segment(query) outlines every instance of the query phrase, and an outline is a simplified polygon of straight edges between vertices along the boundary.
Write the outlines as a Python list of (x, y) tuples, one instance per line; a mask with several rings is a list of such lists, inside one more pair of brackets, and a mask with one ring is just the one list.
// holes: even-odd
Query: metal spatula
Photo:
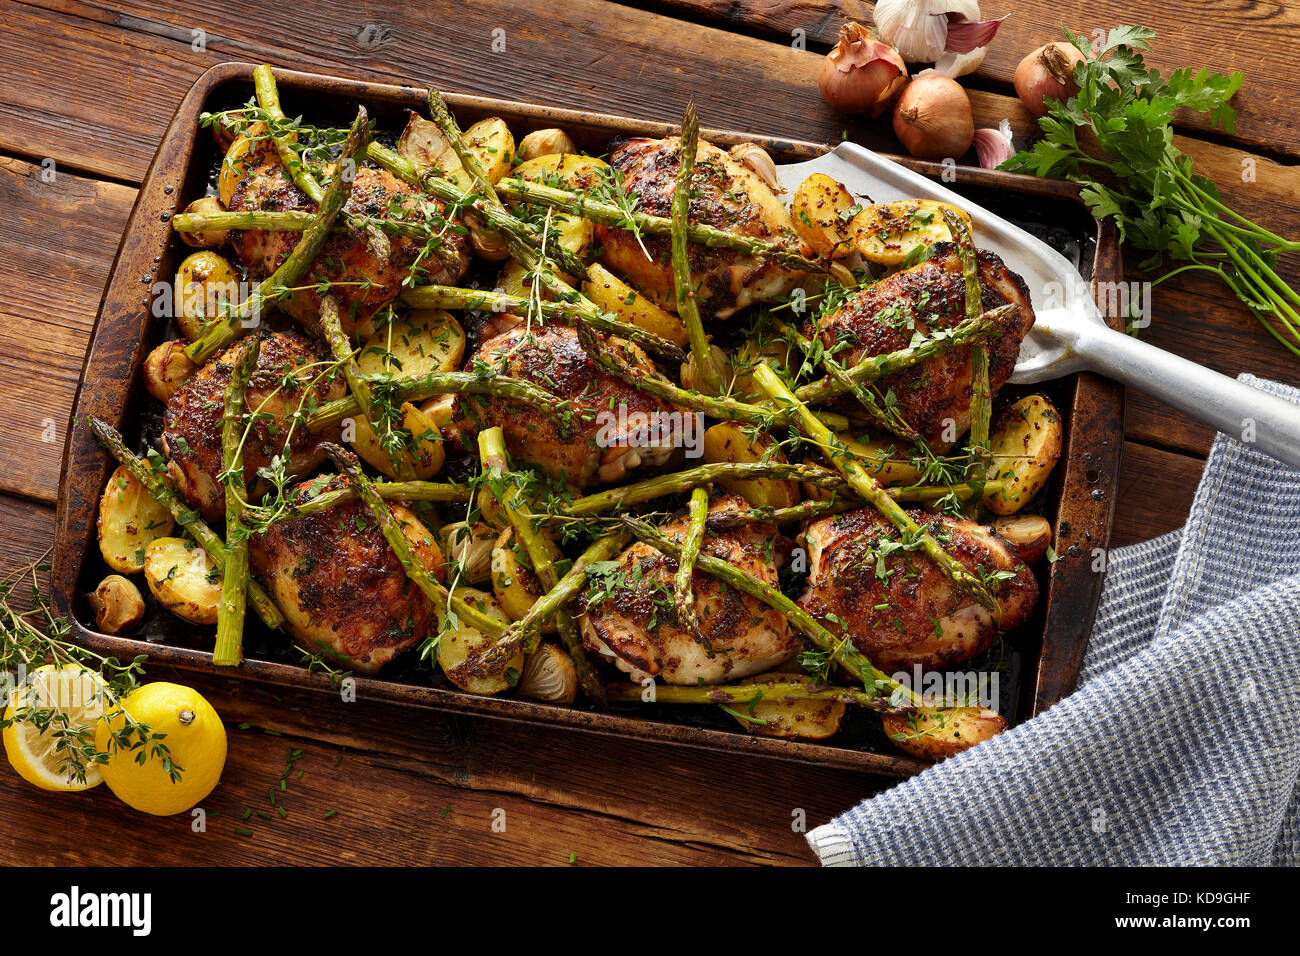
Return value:
[(1284, 463), (1300, 470), (1300, 407), (1112, 329), (1105, 324), (1088, 287), (1072, 263), (1047, 243), (930, 179), (853, 143), (844, 143), (815, 160), (777, 167), (779, 182), (788, 195), (811, 173), (822, 172), (844, 184), (852, 192), (882, 202), (910, 198), (942, 199), (968, 211), (974, 221), (976, 244), (996, 253), (1027, 282), (1036, 315), (1036, 326), (1023, 342), (1012, 383), (1031, 383), (1057, 378), (1085, 369), (1098, 372), (1143, 392), (1231, 436), (1244, 440)]

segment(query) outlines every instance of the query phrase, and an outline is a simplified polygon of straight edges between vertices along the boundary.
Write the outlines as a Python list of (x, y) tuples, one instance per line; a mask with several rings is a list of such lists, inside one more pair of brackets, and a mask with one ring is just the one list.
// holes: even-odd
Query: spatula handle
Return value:
[(1055, 330), (1079, 359), (1091, 369), (1149, 395), (1230, 436), (1264, 452), (1294, 469), (1300, 470), (1300, 406), (1099, 324), (1081, 324), (1072, 328)]

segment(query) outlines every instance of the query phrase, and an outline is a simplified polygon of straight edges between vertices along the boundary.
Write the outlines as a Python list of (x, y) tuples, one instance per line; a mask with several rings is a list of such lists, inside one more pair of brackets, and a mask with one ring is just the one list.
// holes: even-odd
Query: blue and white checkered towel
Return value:
[[(1101, 604), (1076, 692), (1042, 715), (882, 793), (809, 833), (808, 840), (825, 865), (1298, 865), (1300, 855), (1300, 474), (1222, 434), (1214, 442), (1187, 524), (1180, 531), (1111, 552)], [(1300, 390), (1243, 375), (1241, 379), (1300, 403)]]

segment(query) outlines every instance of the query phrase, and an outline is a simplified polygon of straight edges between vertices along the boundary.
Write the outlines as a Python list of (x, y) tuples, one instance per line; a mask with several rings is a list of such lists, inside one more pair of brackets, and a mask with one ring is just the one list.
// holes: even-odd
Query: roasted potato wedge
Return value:
[(688, 344), (687, 332), (681, 320), (646, 298), (599, 263), (593, 263), (588, 270), (588, 278), (583, 288), (584, 294), (601, 309), (614, 314), (622, 321), (650, 331), (683, 348)]
[(190, 378), (198, 368), (188, 357), (185, 352), (185, 343), (180, 340), (172, 340), (163, 343), (151, 351), (146, 358), (143, 368), (144, 383), (150, 394), (161, 402), (166, 403), (177, 388)]
[(431, 373), (446, 372), (459, 368), (465, 352), (466, 337), (462, 327), (450, 313), (440, 309), (412, 310), (391, 323), (383, 325), (362, 347), (356, 363), (364, 376), (388, 375), (395, 379), (423, 377)]
[[(521, 545), (516, 545), (513, 528), (506, 528), (498, 537), (491, 554), (491, 574), (493, 590), (502, 607), (512, 620), (519, 620), (527, 613), (543, 591), (530, 567), (525, 564), (527, 557)], [(553, 617), (541, 627), (542, 633), (554, 633), (557, 627)], [(559, 550), (551, 545), (553, 557), (560, 558)]]
[(141, 593), (135, 584), (123, 576), (115, 574), (105, 577), (87, 599), (93, 611), (97, 627), (104, 633), (117, 634), (135, 627), (143, 618), (146, 607)]
[[(597, 187), (604, 177), (608, 164), (597, 158), (572, 154), (554, 154), (531, 159), (519, 165), (512, 173), (513, 177), (575, 191), (585, 191)], [(585, 256), (592, 244), (594, 233), (591, 221), (553, 211), (551, 218), (553, 231), (562, 247), (578, 256)]]
[(841, 183), (824, 173), (815, 173), (804, 180), (796, 189), (791, 205), (791, 216), (796, 233), (818, 254), (840, 259), (853, 252), (853, 235), (850, 230), (851, 212), (856, 206), (851, 194)]
[(119, 466), (110, 476), (101, 498), (97, 522), (98, 540), (101, 554), (110, 568), (124, 574), (137, 573), (144, 569), (146, 549), (153, 540), (172, 534), (174, 522), (170, 512), (153, 498), (139, 481), (123, 466)]
[[(524, 666), (524, 655), (522, 647), (503, 667), (489, 668), (483, 665), (482, 656), (495, 643), (494, 639), (469, 626), (450, 627), (444, 610), (439, 615), (438, 662), (444, 673), (453, 684), (468, 693), (490, 695), (501, 693), (518, 682)], [(499, 603), (491, 594), (468, 588), (457, 588), (455, 594), (505, 625), (510, 620)]]
[(1047, 519), (1036, 515), (1013, 515), (995, 519), (991, 524), (992, 529), (1008, 541), (1015, 549), (1021, 560), (1032, 565), (1042, 560), (1052, 542), (1052, 528)]
[(358, 455), (370, 465), (391, 479), (402, 479), (399, 470), (418, 480), (430, 480), (440, 471), (445, 460), (445, 453), (439, 428), (422, 410), (408, 401), (401, 406), (402, 428), (411, 435), (405, 447), (396, 454), (400, 467), (394, 462), (394, 455), (382, 445), (369, 421), (359, 416), (353, 419), (353, 432), (350, 443)]
[[(772, 450), (769, 440), (747, 435), (745, 426), (735, 422), (725, 422), (712, 426), (704, 432), (703, 459), (705, 463), (730, 462), (754, 463), (761, 462), (787, 462), (786, 456), (778, 449)], [(718, 484), (729, 493), (739, 495), (755, 507), (786, 508), (798, 503), (799, 499), (798, 483), (792, 480), (766, 479), (743, 480), (739, 479), (719, 479)]]
[(178, 268), (176, 280), (176, 321), (186, 339), (192, 342), (200, 338), (210, 321), (219, 316), (224, 302), (236, 304), (239, 298), (239, 284), (236, 274), (228, 261), (220, 255), (208, 249), (190, 254)]
[(479, 122), (464, 131), (463, 137), (466, 147), (480, 162), (490, 182), (494, 185), (512, 169), (515, 155), (515, 140), (505, 121), (498, 117), (490, 117)]
[(446, 430), (455, 415), (457, 395), (449, 393), (435, 396), (424, 401), (420, 406), (422, 412), (441, 432)]
[[(228, 230), (216, 229), (210, 229), (194, 232), (180, 232), (179, 234), (183, 242), (192, 247), (199, 248), (210, 248), (218, 246), (225, 242), (228, 236)], [(214, 197), (205, 196), (190, 203), (186, 208), (184, 213), (202, 215), (223, 212), (220, 202)]]
[(245, 132), (235, 137), (224, 157), (218, 175), (218, 194), (223, 208), (229, 209), (235, 186), (248, 174), (262, 143), (267, 142), (262, 138), (270, 129), (265, 123), (258, 121), (250, 124)]
[[(838, 731), (847, 706), (839, 701), (799, 699), (790, 700), (774, 699), (761, 701), (755, 704), (734, 704), (729, 707), (733, 717), (751, 734), (782, 739), (821, 740), (833, 735)], [(793, 673), (770, 673), (746, 678), (737, 682), (746, 685), (780, 683), (800, 683), (811, 686), (816, 683), (810, 679)]]
[(499, 536), (499, 531), (484, 522), (470, 523), (459, 521), (443, 526), (436, 534), (447, 568), (447, 577), (450, 581), (459, 569), (460, 581), (476, 584), (488, 582), (491, 578), (492, 551)]
[(888, 266), (899, 266), (920, 249), (945, 241), (951, 241), (952, 237), (940, 209), (945, 206), (957, 213), (970, 224), (969, 216), (957, 207), (931, 200), (912, 199), (868, 206), (856, 215), (851, 222), (848, 230), (857, 251), (868, 261)]
[(997, 712), (985, 707), (921, 708), (915, 713), (907, 715), (886, 714), (883, 718), (884, 729), (894, 743), (903, 751), (922, 760), (937, 761), (950, 757), (998, 734), (1007, 728), (1007, 722)]
[(221, 592), (221, 571), (205, 550), (191, 540), (173, 537), (161, 537), (152, 541), (145, 550), (143, 571), (149, 588), (161, 605), (186, 620), (203, 625), (216, 625)]
[(519, 141), (516, 153), (519, 162), (547, 155), (577, 154), (577, 148), (574, 142), (562, 128), (547, 128), (528, 133)]
[(1030, 501), (1044, 486), (1061, 453), (1063, 433), (1060, 415), (1050, 401), (1041, 395), (1033, 394), (1018, 400), (1003, 413), (990, 436), (991, 465), (988, 474), (989, 480), (1003, 480), (1003, 487), (987, 489), (981, 501), (993, 514), (1012, 515)]

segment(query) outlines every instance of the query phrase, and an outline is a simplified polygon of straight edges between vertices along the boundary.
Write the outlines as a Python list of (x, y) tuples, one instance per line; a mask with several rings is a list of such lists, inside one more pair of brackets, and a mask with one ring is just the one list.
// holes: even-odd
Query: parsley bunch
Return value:
[(1213, 181), (1194, 172), (1192, 161), (1173, 144), (1173, 112), (1182, 108), (1205, 113), (1228, 133), (1234, 132), (1236, 113), (1229, 101), (1245, 80), (1240, 71), (1229, 75), (1181, 68), (1166, 78), (1142, 60), (1156, 31), (1143, 26), (1124, 26), (1109, 31), (1102, 50), (1094, 53), (1088, 41), (1065, 30), (1066, 36), (1085, 56), (1072, 73), (1080, 92), (1066, 101), (1046, 100), (1050, 112), (1038, 121), (1045, 135), (1030, 148), (1013, 156), (1000, 168), (1042, 176), (1064, 178), (1082, 185), (1082, 197), (1098, 219), (1112, 218), (1124, 243), (1150, 254), (1139, 265), (1144, 271), (1158, 267), (1166, 258), (1189, 263), (1163, 275), (1156, 283), (1188, 270), (1214, 272), (1284, 346), (1300, 356), (1300, 295), (1277, 274), (1278, 254), (1300, 250), (1300, 243), (1282, 238), (1225, 206)]

